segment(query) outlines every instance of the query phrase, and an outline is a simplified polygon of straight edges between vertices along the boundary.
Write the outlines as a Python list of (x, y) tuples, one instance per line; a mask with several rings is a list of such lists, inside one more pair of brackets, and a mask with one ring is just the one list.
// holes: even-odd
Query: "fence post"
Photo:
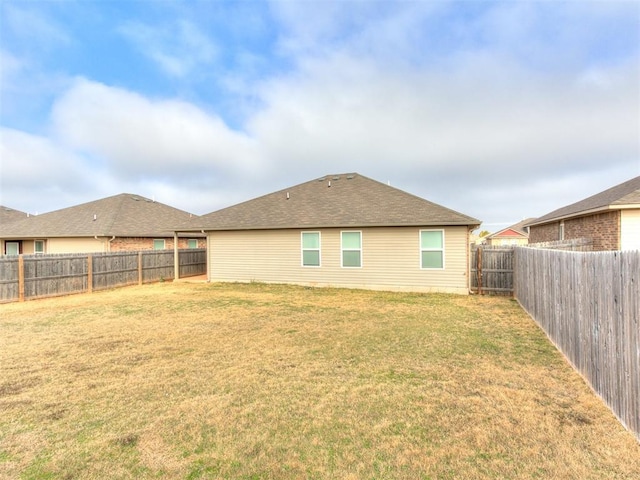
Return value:
[(24, 266), (24, 259), (22, 254), (20, 254), (18, 260), (18, 284), (19, 298), (19, 302), (24, 302), (25, 298), (25, 289)]
[(87, 271), (88, 275), (87, 282), (87, 289), (88, 293), (92, 293), (93, 289), (93, 258), (91, 253), (89, 253), (87, 257)]
[(482, 251), (483, 251), (482, 247), (479, 247), (477, 253), (476, 264), (477, 262), (476, 269), (477, 278), (478, 286), (478, 295), (482, 295), (482, 261)]
[(138, 284), (141, 285), (143, 284), (143, 271), (142, 264), (143, 266), (142, 255), (142, 251), (138, 251)]
[(178, 244), (179, 240), (178, 233), (174, 231), (174, 280), (179, 280), (180, 276), (180, 272), (179, 251), (179, 246)]

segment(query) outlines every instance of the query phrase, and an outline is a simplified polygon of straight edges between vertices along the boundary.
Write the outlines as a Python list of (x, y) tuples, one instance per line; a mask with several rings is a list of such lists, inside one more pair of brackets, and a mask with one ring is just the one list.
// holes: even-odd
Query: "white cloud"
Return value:
[(219, 174), (241, 175), (249, 172), (258, 173), (260, 168), (260, 156), (254, 141), (245, 135), (229, 129), (219, 117), (205, 112), (192, 104), (175, 100), (152, 100), (132, 92), (80, 79), (55, 102), (52, 117), (54, 130), (61, 140), (70, 147), (101, 158), (116, 175), (157, 178), (173, 177), (177, 180), (190, 176), (195, 179), (214, 177)]
[(130, 40), (140, 51), (154, 61), (160, 68), (171, 76), (180, 77), (185, 77), (204, 64), (208, 64), (216, 60), (218, 49), (214, 42), (199, 30), (193, 23), (182, 20), (170, 25), (165, 25), (154, 27), (138, 22), (128, 22), (119, 28), (120, 33)]
[[(74, 201), (77, 195), (87, 191), (99, 192), (100, 176), (96, 169), (89, 168), (82, 157), (68, 150), (45, 137), (29, 134), (12, 129), (0, 128), (0, 176), (2, 197), (0, 201), (3, 205), (15, 208), (20, 208), (34, 213), (52, 210), (49, 202)], [(14, 206), (13, 201), (17, 198), (24, 199), (19, 206)]]
[(359, 166), (386, 165), (389, 170), (406, 169), (426, 175), (435, 171), (470, 168), (481, 162), (486, 169), (518, 164), (513, 172), (533, 171), (544, 166), (563, 170), (600, 162), (605, 151), (622, 159), (638, 155), (637, 133), (640, 127), (637, 101), (639, 94), (637, 66), (628, 66), (609, 73), (607, 85), (582, 82), (581, 77), (539, 75), (485, 59), (444, 75), (427, 71), (386, 71), (383, 65), (344, 56), (336, 56), (331, 59), (307, 62), (304, 71), (294, 76), (267, 84), (263, 91), (263, 98), (268, 107), (248, 122), (249, 130), (274, 160), (293, 166), (300, 161), (313, 165), (336, 165), (354, 164)]

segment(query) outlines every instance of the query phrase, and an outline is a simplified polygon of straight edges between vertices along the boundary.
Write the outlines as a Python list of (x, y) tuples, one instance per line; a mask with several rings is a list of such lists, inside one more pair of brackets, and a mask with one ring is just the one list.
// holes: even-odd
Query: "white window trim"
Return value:
[[(34, 240), (34, 254), (42, 254), (46, 253), (46, 241), (44, 240)], [(40, 241), (42, 244), (42, 252), (38, 252), (36, 246)]]
[[(21, 246), (19, 241), (5, 241), (4, 250), (6, 252), (7, 252), (9, 244), (10, 245), (16, 245), (17, 251), (16, 255), (20, 255), (20, 248)], [(8, 256), (12, 254), (6, 253)]]
[[(302, 231), (300, 236), (301, 254), (301, 266), (305, 268), (320, 268), (322, 265), (322, 236), (320, 231)], [(303, 243), (304, 234), (310, 234), (314, 233), (318, 234), (318, 238), (319, 242), (318, 248), (304, 248), (304, 241)], [(304, 265), (304, 251), (315, 251), (318, 250), (319, 265)]]
[[(421, 270), (445, 270), (446, 265), (445, 260), (446, 256), (445, 253), (445, 245), (446, 247), (445, 238), (445, 229), (421, 229), (419, 232), (419, 236), (418, 240), (419, 246), (419, 264)], [(422, 232), (431, 232), (436, 231), (441, 232), (442, 236), (442, 249), (436, 249), (422, 248)], [(422, 265), (422, 252), (426, 252), (429, 251), (435, 251), (442, 252), (442, 268), (424, 267)]]
[[(164, 239), (155, 239), (154, 238), (153, 243), (154, 250), (162, 250), (166, 249), (166, 240)], [(160, 249), (155, 248), (155, 242), (158, 241), (162, 241), (163, 243), (163, 247)]]
[[(341, 268), (354, 269), (363, 268), (364, 261), (363, 260), (363, 235), (361, 230), (345, 230), (340, 232), (341, 249), (340, 256), (341, 264)], [(343, 233), (359, 233), (360, 237), (360, 248), (356, 250), (357, 249), (345, 249), (343, 245)], [(359, 251), (360, 255), (360, 266), (356, 267), (350, 266), (344, 266), (344, 258), (343, 253), (346, 251)]]

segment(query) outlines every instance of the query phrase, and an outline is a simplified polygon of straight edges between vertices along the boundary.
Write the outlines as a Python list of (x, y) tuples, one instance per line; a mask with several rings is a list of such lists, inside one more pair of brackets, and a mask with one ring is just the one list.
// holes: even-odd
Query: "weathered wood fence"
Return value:
[(471, 249), (470, 262), (470, 270), (471, 290), (475, 293), (482, 294), (513, 295), (513, 279), (514, 247), (506, 246), (483, 246), (476, 246)]
[[(174, 250), (149, 251), (70, 254), (25, 255), (0, 257), (0, 302), (20, 301), (39, 298), (100, 290), (121, 286), (146, 283), (174, 278)], [(206, 249), (179, 249), (179, 277), (188, 277), (206, 273)]]
[[(501, 245), (503, 246), (477, 245), (471, 248), (470, 257), (470, 287), (472, 292), (480, 294), (513, 295), (514, 287), (515, 246)], [(528, 245), (532, 247), (557, 250), (576, 251), (592, 251), (593, 239), (585, 238), (572, 239)]]
[(515, 249), (515, 296), (523, 307), (548, 335), (551, 340), (590, 384), (624, 425), (640, 439), (640, 252), (571, 252), (521, 247)]

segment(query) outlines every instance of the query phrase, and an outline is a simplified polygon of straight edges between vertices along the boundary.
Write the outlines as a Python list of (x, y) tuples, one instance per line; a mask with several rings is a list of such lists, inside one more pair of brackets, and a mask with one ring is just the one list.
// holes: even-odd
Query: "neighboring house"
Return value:
[[(174, 248), (173, 228), (177, 223), (188, 222), (197, 217), (188, 213), (138, 195), (124, 193), (118, 195), (39, 215), (30, 215), (14, 221), (0, 224), (0, 253), (7, 255), (42, 253), (80, 253)], [(203, 234), (198, 235), (194, 233), (190, 238), (179, 238), (179, 248), (204, 247), (206, 243)]]
[(524, 245), (528, 244), (529, 238), (529, 234), (527, 225), (535, 219), (529, 218), (524, 220), (499, 231), (484, 237), (484, 242), (488, 245), (494, 246), (507, 245)]
[(9, 223), (29, 217), (29, 214), (24, 212), (20, 211), (4, 206), (0, 205), (0, 226), (5, 225)]
[(530, 229), (529, 242), (534, 243), (581, 238), (591, 239), (593, 243), (593, 250), (633, 250), (640, 249), (640, 176), (632, 179), (583, 200), (556, 210), (534, 220), (528, 224)]
[(389, 290), (424, 291), (441, 291), (467, 294), (469, 290), (469, 233), (480, 225), (480, 221), (358, 174), (352, 173), (326, 176), (199, 217), (197, 230), (203, 229), (207, 235), (208, 261), (208, 277), (210, 281), (266, 282)]

